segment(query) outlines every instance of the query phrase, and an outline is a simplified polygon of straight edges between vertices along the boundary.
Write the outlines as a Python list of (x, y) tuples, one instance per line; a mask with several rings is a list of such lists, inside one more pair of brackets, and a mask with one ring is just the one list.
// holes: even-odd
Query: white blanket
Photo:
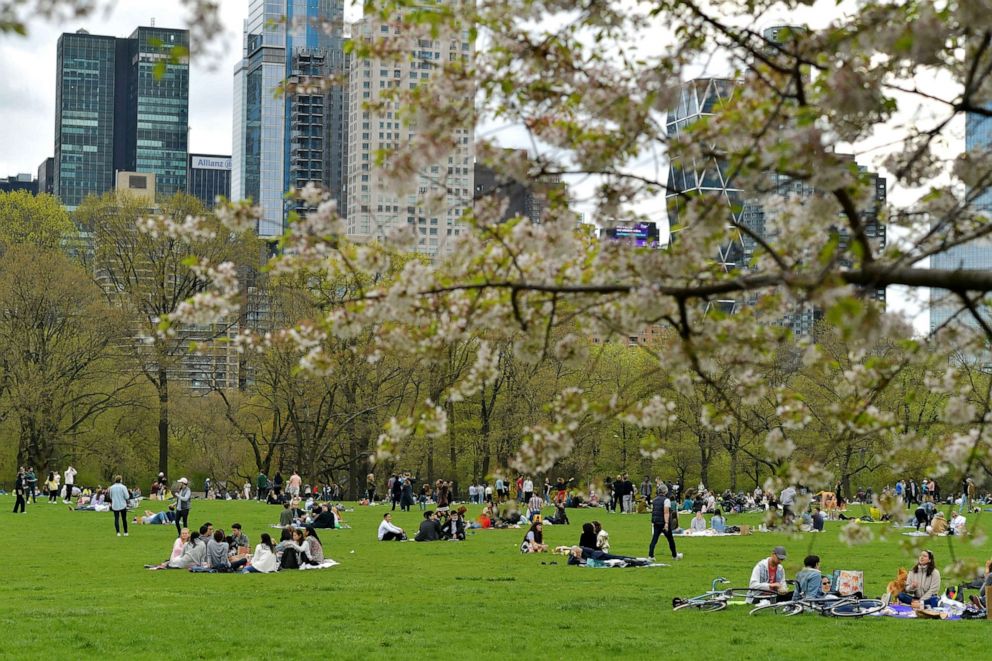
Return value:
[(304, 565), (299, 568), (302, 570), (307, 570), (324, 569), (332, 567), (340, 564), (332, 559), (326, 559), (318, 565)]

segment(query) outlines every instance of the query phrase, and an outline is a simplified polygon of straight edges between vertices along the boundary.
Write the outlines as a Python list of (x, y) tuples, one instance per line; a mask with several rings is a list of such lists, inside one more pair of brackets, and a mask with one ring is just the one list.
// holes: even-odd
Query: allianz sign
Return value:
[(192, 159), (192, 168), (197, 169), (228, 170), (232, 168), (232, 158), (217, 158), (194, 156)]

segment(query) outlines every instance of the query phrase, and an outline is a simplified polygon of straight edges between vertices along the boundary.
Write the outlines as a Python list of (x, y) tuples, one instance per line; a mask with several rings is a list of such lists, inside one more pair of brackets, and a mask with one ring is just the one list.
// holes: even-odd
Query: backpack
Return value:
[(300, 569), (299, 553), (294, 549), (290, 548), (284, 550), (280, 563), (280, 569)]
[(669, 530), (674, 531), (679, 528), (678, 513), (676, 508), (677, 507), (673, 506), (669, 508)]

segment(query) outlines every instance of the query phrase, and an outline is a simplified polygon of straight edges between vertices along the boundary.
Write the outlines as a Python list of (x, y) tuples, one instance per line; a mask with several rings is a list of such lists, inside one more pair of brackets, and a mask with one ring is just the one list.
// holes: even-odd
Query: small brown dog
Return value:
[(905, 568), (900, 567), (897, 574), (897, 578), (893, 581), (889, 582), (887, 587), (887, 591), (891, 601), (896, 601), (899, 594), (905, 591), (907, 582), (908, 572)]

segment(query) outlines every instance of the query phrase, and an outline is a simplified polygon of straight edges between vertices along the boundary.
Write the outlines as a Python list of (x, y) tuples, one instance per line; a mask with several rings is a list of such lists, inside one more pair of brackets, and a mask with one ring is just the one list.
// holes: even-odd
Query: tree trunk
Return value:
[(157, 388), (159, 400), (159, 417), (158, 426), (159, 448), (159, 472), (163, 473), (168, 476), (169, 424), (169, 384), (168, 375), (166, 369), (159, 367), (158, 374)]
[(434, 463), (434, 457), (435, 445), (433, 437), (427, 440), (427, 479), (428, 483), (433, 485), (435, 480), (435, 476), (434, 472), (435, 468)]
[(738, 450), (734, 449), (729, 451), (729, 488), (732, 494), (737, 492), (738, 457)]
[(454, 402), (449, 402), (447, 407), (448, 423), (449, 456), (452, 479), (457, 479), (457, 455), (455, 425), (455, 417)]

